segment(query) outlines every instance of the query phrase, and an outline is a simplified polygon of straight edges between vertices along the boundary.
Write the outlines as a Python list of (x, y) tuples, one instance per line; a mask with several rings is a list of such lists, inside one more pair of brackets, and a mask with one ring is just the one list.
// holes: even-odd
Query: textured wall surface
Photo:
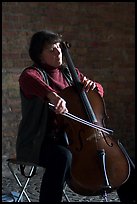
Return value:
[(130, 154), (134, 157), (135, 147), (135, 101), (134, 103), (135, 95), (134, 91), (135, 81), (135, 53), (135, 38), (134, 34), (135, 30), (135, 2), (2, 2), (2, 112), (2, 136), (3, 154), (15, 154), (15, 144), (18, 127), (21, 116), (18, 78), (23, 68), (31, 64), (32, 63), (28, 55), (28, 47), (30, 38), (34, 32), (44, 29), (54, 30), (64, 35), (64, 40), (66, 40), (72, 44), (70, 52), (74, 63), (82, 72), (90, 78), (101, 83), (105, 91), (105, 99), (106, 109), (110, 119), (107, 122), (107, 127), (113, 129), (115, 134), (112, 136), (121, 140)]

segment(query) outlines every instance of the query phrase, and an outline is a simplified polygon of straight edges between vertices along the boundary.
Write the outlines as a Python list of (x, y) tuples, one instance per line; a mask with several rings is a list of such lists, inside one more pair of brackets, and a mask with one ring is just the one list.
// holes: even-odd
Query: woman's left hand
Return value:
[(82, 81), (83, 84), (86, 92), (87, 92), (91, 89), (92, 90), (96, 87), (96, 83), (89, 79), (84, 76), (83, 80)]
[(84, 76), (84, 77), (82, 81), (83, 84), (86, 92), (88, 92), (90, 89), (93, 90), (96, 88), (97, 88), (98, 92), (102, 98), (104, 94), (104, 90), (102, 86), (102, 85), (89, 79)]

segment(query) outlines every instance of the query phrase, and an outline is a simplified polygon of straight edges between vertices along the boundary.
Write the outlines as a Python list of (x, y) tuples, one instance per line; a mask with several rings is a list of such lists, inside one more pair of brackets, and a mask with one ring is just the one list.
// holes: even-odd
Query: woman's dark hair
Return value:
[(40, 31), (34, 34), (31, 39), (30, 44), (29, 51), (29, 55), (33, 62), (37, 64), (41, 64), (40, 57), (41, 54), (45, 46), (59, 42), (63, 41), (62, 40), (61, 37), (62, 36), (58, 34), (48, 30), (42, 30), (44, 31)]

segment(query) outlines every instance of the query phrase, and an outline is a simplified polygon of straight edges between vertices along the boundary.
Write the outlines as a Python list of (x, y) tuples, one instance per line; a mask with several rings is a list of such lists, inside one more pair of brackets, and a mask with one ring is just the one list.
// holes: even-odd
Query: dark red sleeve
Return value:
[(43, 78), (39, 71), (35, 70), (37, 69), (30, 68), (28, 68), (24, 70), (20, 76), (19, 81), (19, 83), (20, 87), (24, 94), (27, 98), (32, 98), (33, 96), (37, 96), (45, 100), (46, 98), (47, 100), (47, 95), (49, 92), (53, 92), (54, 91), (55, 93), (55, 90), (54, 90), (44, 82)]

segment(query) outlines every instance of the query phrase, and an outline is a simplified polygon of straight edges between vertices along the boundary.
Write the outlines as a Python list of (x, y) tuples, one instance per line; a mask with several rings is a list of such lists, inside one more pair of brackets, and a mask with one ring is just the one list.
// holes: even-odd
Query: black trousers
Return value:
[(63, 193), (64, 182), (70, 177), (70, 170), (72, 159), (72, 155), (71, 153), (65, 144), (64, 141), (55, 142), (49, 141), (47, 145), (45, 142), (45, 147), (44, 149), (44, 144), (41, 153), (40, 165), (46, 168), (46, 170), (43, 176), (40, 191), (40, 195), (39, 202), (46, 202), (48, 203), (53, 202), (58, 203), (56, 202), (61, 202)]

